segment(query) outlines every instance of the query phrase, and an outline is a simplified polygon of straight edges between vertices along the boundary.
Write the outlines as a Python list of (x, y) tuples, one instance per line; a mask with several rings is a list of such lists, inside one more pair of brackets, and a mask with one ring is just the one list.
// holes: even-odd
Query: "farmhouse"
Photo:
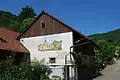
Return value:
[[(94, 53), (94, 49), (95, 45), (93, 41), (91, 41), (88, 37), (77, 31), (71, 27), (67, 25), (62, 22), (44, 11), (42, 11), (42, 13), (37, 17), (33, 23), (29, 25), (17, 39), (20, 40), (21, 44), (28, 49), (30, 53), (30, 57), (31, 61), (34, 61), (34, 59), (40, 60), (45, 59), (45, 60), (51, 68), (53, 72), (50, 76), (50, 78), (53, 78), (54, 76), (58, 76), (65, 79), (65, 80), (69, 80), (74, 78), (74, 80), (92, 80), (91, 78), (93, 65), (92, 64)], [(82, 55), (82, 58), (80, 58), (81, 56), (79, 55)], [(82, 59), (83, 58), (85, 59)]]

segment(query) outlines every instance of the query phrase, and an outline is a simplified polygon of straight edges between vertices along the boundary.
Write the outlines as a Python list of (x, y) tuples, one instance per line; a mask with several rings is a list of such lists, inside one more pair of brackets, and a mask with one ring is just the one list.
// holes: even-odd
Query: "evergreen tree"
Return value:
[(21, 21), (21, 22), (25, 19), (29, 18), (33, 18), (37, 15), (36, 14), (33, 8), (29, 6), (25, 6), (27, 7), (23, 7), (18, 16), (19, 17), (19, 21)]

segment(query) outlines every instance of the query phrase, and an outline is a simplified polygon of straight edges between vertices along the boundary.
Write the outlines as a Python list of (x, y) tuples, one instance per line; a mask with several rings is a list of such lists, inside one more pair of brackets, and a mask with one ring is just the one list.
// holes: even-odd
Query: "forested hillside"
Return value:
[(23, 7), (19, 13), (19, 14), (16, 15), (6, 11), (0, 10), (0, 27), (5, 27), (5, 28), (19, 32), (22, 32), (24, 28), (30, 24), (35, 18), (36, 14), (33, 8), (28, 6), (24, 7)]
[(90, 38), (97, 39), (103, 39), (109, 42), (118, 43), (120, 43), (120, 29), (116, 29), (118, 30), (115, 30), (108, 32), (100, 34), (94, 34), (89, 36)]

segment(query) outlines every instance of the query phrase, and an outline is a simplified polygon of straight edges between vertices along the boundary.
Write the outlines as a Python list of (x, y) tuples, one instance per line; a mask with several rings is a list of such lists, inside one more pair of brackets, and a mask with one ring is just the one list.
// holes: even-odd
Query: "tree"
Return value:
[(19, 32), (20, 26), (20, 22), (18, 20), (18, 16), (15, 15), (9, 12), (5, 11), (2, 11), (1, 9), (0, 14), (0, 26), (4, 27), (5, 28)]
[(20, 27), (21, 23), (18, 21), (14, 21), (14, 23), (11, 23), (8, 28), (8, 29), (13, 30), (17, 32), (20, 32), (21, 25)]
[(15, 20), (17, 20), (17, 16), (9, 12), (5, 11), (2, 11), (1, 9), (0, 14), (0, 24), (8, 25), (12, 23), (14, 23)]
[(16, 24), (14, 23), (19, 22), (17, 21), (18, 17), (17, 16), (9, 12), (5, 11), (2, 11), (1, 9), (0, 14), (0, 26), (7, 27), (5, 28), (11, 29), (11, 24)]
[(17, 16), (9, 12), (0, 10), (0, 26), (5, 27), (5, 28), (19, 32), (21, 32), (33, 22), (35, 18), (36, 14), (34, 11), (35, 10), (31, 7), (27, 6), (25, 7), (23, 7), (22, 10), (21, 10), (19, 15)]
[(25, 19), (29, 18), (33, 18), (37, 15), (36, 14), (33, 8), (29, 6), (25, 6), (27, 7), (23, 7), (18, 16), (19, 18), (19, 20), (20, 22), (24, 20)]
[(30, 25), (35, 19), (36, 18), (26, 18), (28, 19), (24, 19), (21, 24), (20, 27), (19, 31), (20, 33), (24, 31), (24, 29)]
[(96, 63), (98, 66), (102, 65), (106, 63), (113, 62), (113, 57), (114, 59), (116, 49), (116, 45), (111, 43), (109, 43), (105, 40), (97, 40), (95, 41), (99, 47), (100, 48), (99, 53), (98, 52), (95, 56), (96, 60), (95, 58)]

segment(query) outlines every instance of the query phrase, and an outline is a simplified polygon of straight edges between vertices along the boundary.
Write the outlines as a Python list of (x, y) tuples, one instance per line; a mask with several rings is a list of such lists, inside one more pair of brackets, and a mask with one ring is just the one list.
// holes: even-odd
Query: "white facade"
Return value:
[[(66, 32), (68, 33), (53, 34), (52, 35), (38, 36), (26, 38), (21, 38), (20, 41), (30, 52), (30, 55), (31, 61), (34, 61), (34, 59), (41, 60), (41, 59), (45, 59), (46, 62), (50, 64), (48, 65), (65, 65), (65, 55), (69, 53), (70, 49), (70, 46), (74, 45), (73, 44), (73, 36), (72, 32)], [(50, 63), (50, 58), (55, 58), (55, 62), (54, 63)], [(68, 56), (67, 60), (70, 60)]]

